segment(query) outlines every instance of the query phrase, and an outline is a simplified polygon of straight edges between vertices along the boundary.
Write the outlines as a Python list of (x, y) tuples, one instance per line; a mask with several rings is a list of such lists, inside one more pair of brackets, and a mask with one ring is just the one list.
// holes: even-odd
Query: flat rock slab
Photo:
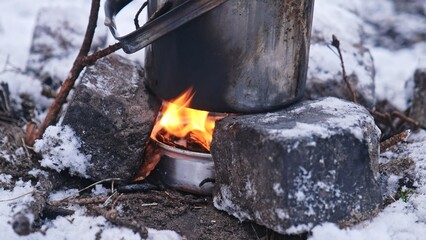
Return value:
[(380, 131), (376, 126), (372, 117), (363, 106), (335, 98), (330, 97), (318, 100), (299, 103), (285, 110), (273, 113), (228, 117), (216, 122), (211, 151), (215, 163), (216, 185), (214, 196), (214, 204), (216, 208), (223, 210), (242, 220), (252, 220), (282, 234), (293, 234), (310, 230), (313, 226), (325, 222), (332, 222), (346, 224), (353, 220), (361, 219), (378, 209), (382, 202), (382, 196), (376, 178)]
[(412, 103), (412, 108), (410, 111), (410, 116), (414, 119), (419, 122), (419, 123), (422, 127), (426, 128), (426, 68), (424, 69), (417, 69), (414, 75), (414, 87)]
[(79, 85), (76, 90), (65, 114), (62, 124), (70, 126), (75, 132), (78, 138), (82, 141), (81, 150), (84, 155), (91, 156), (87, 172), (90, 177), (96, 180), (117, 177), (126, 180), (132, 179), (140, 166), (145, 145), (153, 127), (160, 105), (160, 101), (148, 93), (144, 85), (143, 70), (129, 60), (120, 56), (113, 54), (98, 61), (86, 70)]

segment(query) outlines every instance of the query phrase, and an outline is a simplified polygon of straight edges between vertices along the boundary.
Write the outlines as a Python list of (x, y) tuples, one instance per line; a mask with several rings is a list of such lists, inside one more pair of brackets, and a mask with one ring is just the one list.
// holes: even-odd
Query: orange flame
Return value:
[(156, 134), (162, 129), (166, 130), (167, 132), (176, 137), (184, 139), (190, 134), (192, 138), (197, 139), (197, 142), (202, 145), (205, 149), (210, 150), (210, 144), (212, 140), (213, 131), (215, 126), (215, 121), (218, 117), (209, 116), (209, 112), (189, 108), (189, 105), (194, 95), (192, 88), (190, 88), (177, 98), (168, 103), (163, 104), (162, 111), (151, 135), (152, 138), (156, 138)]

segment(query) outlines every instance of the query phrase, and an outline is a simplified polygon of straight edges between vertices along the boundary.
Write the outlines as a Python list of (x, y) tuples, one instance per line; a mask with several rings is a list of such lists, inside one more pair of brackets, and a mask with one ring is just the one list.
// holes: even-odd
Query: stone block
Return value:
[(216, 208), (223, 210), (242, 220), (252, 220), (282, 234), (293, 234), (310, 230), (313, 226), (325, 222), (333, 222), (343, 224), (370, 216), (369, 214), (376, 211), (382, 203), (380, 188), (376, 181), (377, 175), (380, 131), (368, 111), (360, 105), (330, 97), (318, 100), (301, 102), (287, 109), (271, 113), (228, 117), (216, 122), (211, 151), (215, 165), (216, 183), (214, 195), (214, 204)]
[[(60, 86), (65, 79), (81, 47), (86, 29), (89, 15), (89, 9), (83, 9), (76, 7), (61, 8), (59, 7), (47, 7), (39, 10), (34, 30), (29, 56), (27, 62), (26, 70), (32, 73), (36, 76), (55, 89)], [(107, 38), (107, 28), (97, 27), (92, 44), (92, 52), (106, 46)], [(97, 26), (103, 26), (100, 21)], [(80, 19), (86, 19), (84, 22)]]
[(84, 155), (91, 156), (87, 174), (95, 180), (116, 177), (126, 180), (132, 179), (140, 166), (145, 145), (151, 133), (160, 105), (160, 101), (148, 92), (144, 85), (143, 70), (131, 61), (118, 55), (112, 54), (98, 61), (86, 70), (79, 85), (75, 88), (75, 92), (64, 116), (62, 124), (70, 126), (82, 142), (81, 150)]
[(414, 75), (414, 88), (412, 102), (412, 107), (410, 111), (410, 116), (414, 119), (419, 122), (419, 123), (422, 127), (426, 128), (426, 69), (417, 69)]

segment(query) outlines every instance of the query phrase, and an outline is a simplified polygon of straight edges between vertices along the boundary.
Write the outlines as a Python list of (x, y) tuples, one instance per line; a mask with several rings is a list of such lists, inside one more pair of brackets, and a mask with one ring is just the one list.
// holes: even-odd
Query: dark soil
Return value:
[[(147, 193), (136, 193), (126, 194), (119, 202), (122, 206), (122, 212), (118, 213), (117, 217), (121, 219), (125, 225), (134, 222), (142, 223), (145, 226), (156, 229), (173, 230), (189, 239), (257, 239), (265, 235), (264, 229), (251, 223), (241, 223), (236, 219), (224, 213), (215, 210), (212, 204), (211, 197), (200, 197), (179, 193), (175, 191), (152, 191)], [(99, 211), (91, 209), (93, 214), (97, 214)]]

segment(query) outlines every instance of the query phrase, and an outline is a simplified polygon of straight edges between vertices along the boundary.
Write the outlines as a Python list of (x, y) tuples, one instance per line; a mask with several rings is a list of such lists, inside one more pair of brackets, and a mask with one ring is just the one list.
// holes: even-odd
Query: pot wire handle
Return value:
[(120, 36), (117, 30), (116, 25), (114, 20), (119, 11), (133, 0), (107, 0), (104, 5), (105, 17), (104, 25), (108, 26), (114, 38), (120, 42), (125, 53), (133, 53), (145, 47), (161, 37), (188, 22), (219, 6), (229, 0), (188, 0), (161, 16), (153, 20), (146, 23), (145, 25), (126, 35)]

